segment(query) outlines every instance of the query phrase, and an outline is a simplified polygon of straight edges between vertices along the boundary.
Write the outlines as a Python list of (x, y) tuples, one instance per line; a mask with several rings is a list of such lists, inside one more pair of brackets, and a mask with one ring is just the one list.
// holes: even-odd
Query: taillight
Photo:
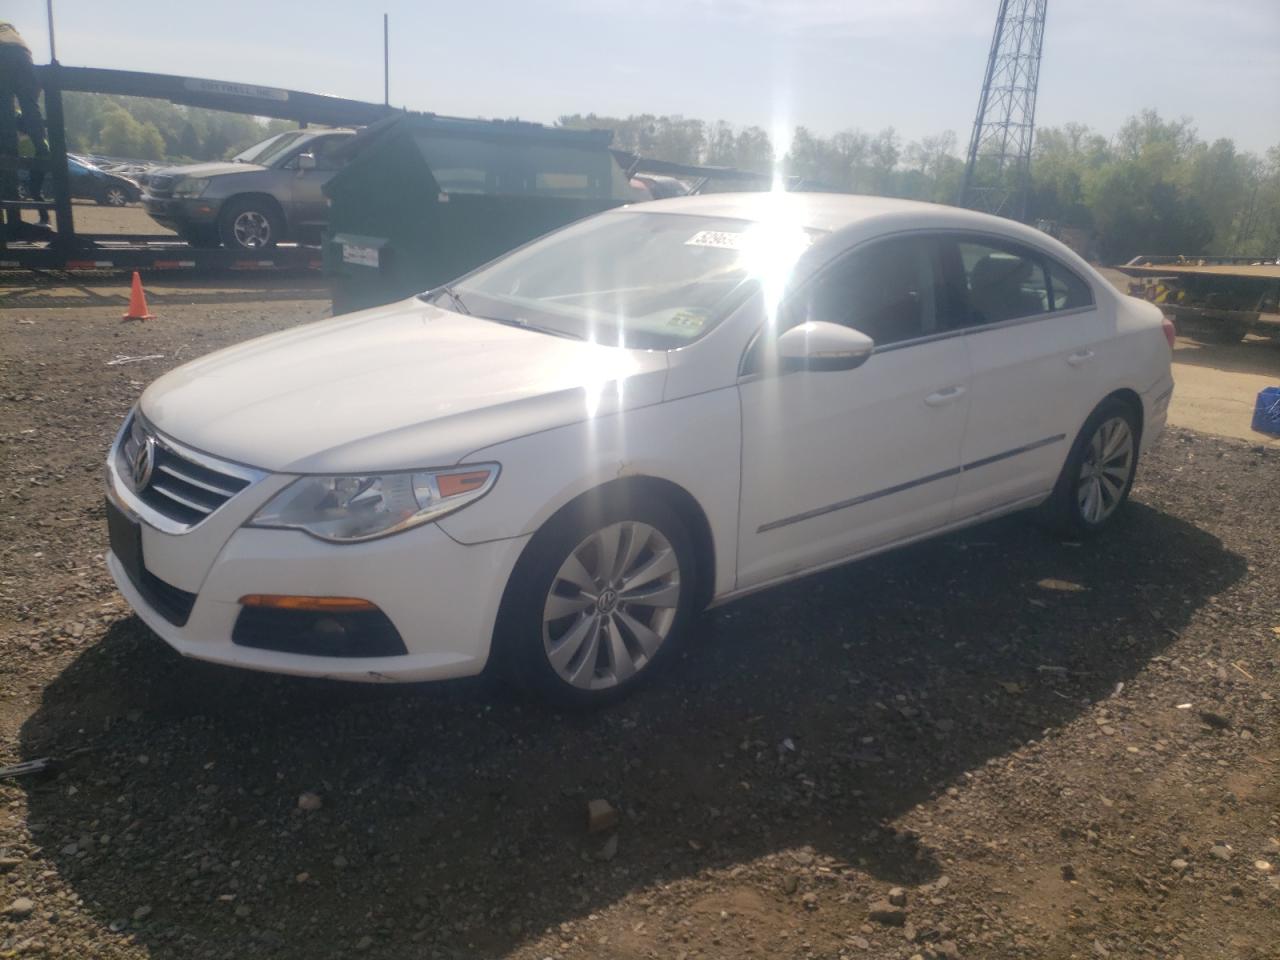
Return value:
[(1176, 333), (1176, 329), (1172, 320), (1166, 316), (1163, 319), (1163, 330), (1171, 350), (1175, 348)]

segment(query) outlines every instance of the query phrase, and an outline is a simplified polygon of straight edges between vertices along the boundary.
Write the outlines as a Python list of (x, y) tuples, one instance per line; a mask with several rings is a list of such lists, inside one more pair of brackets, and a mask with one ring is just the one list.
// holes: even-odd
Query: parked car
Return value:
[(279, 133), (245, 150), (228, 161), (163, 168), (149, 172), (143, 199), (150, 217), (192, 245), (206, 247), (222, 245), (240, 250), (263, 250), (283, 241), (317, 242), (327, 221), (327, 207), (320, 187), (340, 168), (337, 149), (356, 133), (349, 129), (319, 128)]
[(1034, 229), (970, 211), (878, 197), (760, 193), (687, 197), (623, 207), (576, 222), (417, 298), (274, 334), (190, 362), (147, 387), (108, 455), (109, 571), (139, 616), (183, 655), (254, 669), (366, 681), (416, 681), (479, 673), (489, 663), (556, 702), (585, 705), (620, 697), (670, 658), (696, 611), (812, 572), (1003, 514), (1037, 506), (1078, 539), (1110, 525), (1128, 495), (1139, 458), (1162, 430), (1171, 393), (1172, 328), (1154, 305), (1123, 296), (1071, 250)]
[[(69, 187), (73, 198), (93, 200), (101, 205), (120, 206), (138, 202), (141, 198), (141, 190), (136, 182), (128, 178), (104, 171), (83, 158), (68, 154)], [(30, 171), (23, 169), (18, 174), (18, 190), (20, 197), (27, 199), (30, 195)], [(52, 193), (51, 178), (46, 174), (41, 190), (43, 196), (50, 197)]]

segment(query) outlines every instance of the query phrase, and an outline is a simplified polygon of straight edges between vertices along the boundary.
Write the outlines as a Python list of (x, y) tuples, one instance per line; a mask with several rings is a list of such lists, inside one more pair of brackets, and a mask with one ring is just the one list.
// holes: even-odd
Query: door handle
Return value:
[(1069, 356), (1066, 361), (1070, 365), (1074, 367), (1079, 367), (1094, 357), (1095, 353), (1091, 350), (1083, 350)]
[(933, 393), (926, 397), (924, 402), (931, 407), (937, 407), (945, 405), (955, 401), (966, 393), (966, 388), (962, 386), (953, 386), (943, 390)]

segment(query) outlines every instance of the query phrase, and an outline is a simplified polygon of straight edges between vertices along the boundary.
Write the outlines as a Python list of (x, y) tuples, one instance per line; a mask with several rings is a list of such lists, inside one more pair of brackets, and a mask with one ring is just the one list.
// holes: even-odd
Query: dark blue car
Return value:
[[(71, 194), (73, 198), (90, 199), (102, 205), (121, 206), (140, 201), (142, 191), (134, 181), (102, 170), (78, 157), (68, 155), (68, 168)], [(25, 198), (29, 195), (30, 172), (22, 169), (19, 173), (19, 194)], [(51, 177), (46, 175), (41, 191), (45, 198), (50, 198), (52, 193)]]

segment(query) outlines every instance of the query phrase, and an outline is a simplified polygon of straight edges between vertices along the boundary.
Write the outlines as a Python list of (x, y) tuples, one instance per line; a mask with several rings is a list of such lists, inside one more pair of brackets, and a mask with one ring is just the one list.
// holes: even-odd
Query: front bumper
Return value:
[[(151, 629), (182, 655), (212, 662), (277, 673), (370, 682), (434, 680), (478, 674), (487, 662), (501, 597), (528, 536), (463, 546), (433, 523), (374, 541), (341, 545), (324, 542), (299, 531), (247, 528), (242, 524), (290, 478), (270, 475), (236, 495), (201, 523), (183, 532), (167, 532), (147, 523), (145, 509), (120, 481), (114, 448), (108, 463), (108, 496), (119, 510), (142, 524), (142, 559), (148, 573), (172, 587), (196, 596), (184, 623), (177, 625), (143, 595), (113, 552), (107, 552), (107, 566), (124, 598)], [(233, 643), (232, 634), (242, 608), (238, 600), (249, 594), (356, 597), (377, 605), (398, 632), (407, 652), (401, 655), (357, 657), (323, 656), (263, 649)]]
[(222, 199), (202, 198), (181, 198), (159, 197), (143, 192), (142, 199), (146, 212), (160, 225), (176, 230), (186, 226), (216, 225), (222, 203)]

